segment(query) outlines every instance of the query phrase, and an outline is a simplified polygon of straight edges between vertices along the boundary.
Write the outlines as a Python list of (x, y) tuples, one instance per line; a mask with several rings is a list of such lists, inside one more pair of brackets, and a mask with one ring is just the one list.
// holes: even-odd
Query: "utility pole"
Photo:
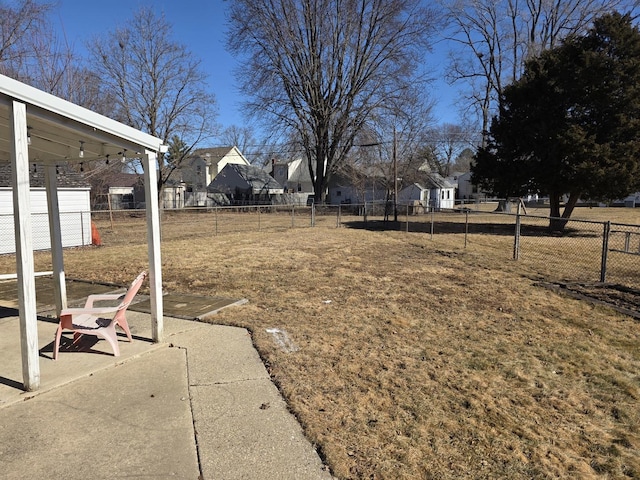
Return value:
[(394, 222), (397, 222), (397, 207), (398, 185), (397, 162), (397, 142), (396, 129), (394, 125), (393, 136), (393, 164), (394, 186), (394, 197), (393, 201), (394, 209)]

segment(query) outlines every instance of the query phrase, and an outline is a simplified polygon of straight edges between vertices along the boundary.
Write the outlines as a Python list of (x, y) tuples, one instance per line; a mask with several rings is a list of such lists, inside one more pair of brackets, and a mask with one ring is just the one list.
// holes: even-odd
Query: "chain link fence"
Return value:
[[(436, 210), (414, 205), (392, 205), (388, 201), (373, 204), (313, 205), (265, 205), (162, 210), (161, 215), (161, 233), (163, 241), (205, 241), (219, 235), (261, 231), (289, 231), (293, 229), (350, 227), (374, 230), (393, 230), (428, 235), (430, 239), (468, 250), (493, 249), (492, 257), (505, 262), (514, 260), (519, 267), (548, 282), (607, 282), (640, 289), (640, 225), (567, 219), (562, 233), (552, 233), (549, 216), (495, 213), (495, 203)], [(103, 245), (114, 246), (146, 243), (148, 233), (145, 210), (122, 210), (118, 211), (61, 212), (61, 227), (64, 247), (92, 245), (91, 222), (95, 223)], [(0, 254), (15, 253), (13, 215), (0, 215)], [(42, 250), (50, 248), (47, 214), (33, 214), (34, 249)]]
[[(79, 211), (77, 212), (60, 212), (60, 223), (62, 242), (63, 247), (76, 247), (90, 245), (92, 244), (91, 232), (91, 213), (87, 211)], [(31, 213), (33, 250), (46, 250), (51, 248), (49, 228), (49, 221), (47, 213)], [(0, 254), (10, 254), (16, 252), (15, 239), (14, 216), (9, 214), (0, 214)]]

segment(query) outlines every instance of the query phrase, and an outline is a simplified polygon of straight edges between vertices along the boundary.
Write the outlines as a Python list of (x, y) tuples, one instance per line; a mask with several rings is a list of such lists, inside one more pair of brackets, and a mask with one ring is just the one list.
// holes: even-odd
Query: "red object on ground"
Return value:
[(94, 222), (92, 220), (91, 225), (92, 241), (92, 245), (94, 245), (98, 246), (102, 245), (101, 239), (97, 228)]

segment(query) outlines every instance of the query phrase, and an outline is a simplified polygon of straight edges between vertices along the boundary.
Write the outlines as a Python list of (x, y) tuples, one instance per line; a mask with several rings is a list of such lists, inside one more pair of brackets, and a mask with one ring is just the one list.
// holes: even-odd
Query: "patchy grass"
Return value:
[[(562, 296), (537, 286), (526, 266), (510, 260), (512, 241), (507, 237), (471, 237), (473, 248), (463, 249), (459, 236), (364, 230), (344, 228), (288, 229), (262, 232), (249, 231), (162, 241), (164, 285), (167, 291), (249, 299), (248, 305), (224, 310), (209, 322), (248, 327), (266, 366), (308, 435), (339, 479), (640, 478), (640, 323), (604, 307)], [(112, 246), (65, 251), (67, 276), (127, 284), (147, 263), (144, 235), (133, 228), (119, 228)], [(267, 331), (270, 327), (284, 330), (298, 349), (282, 349)], [(49, 253), (36, 254), (36, 270), (50, 269)], [(173, 222), (166, 218), (162, 229), (168, 239)], [(0, 257), (0, 268), (10, 272), (9, 257)], [(111, 235), (102, 227), (103, 240)]]

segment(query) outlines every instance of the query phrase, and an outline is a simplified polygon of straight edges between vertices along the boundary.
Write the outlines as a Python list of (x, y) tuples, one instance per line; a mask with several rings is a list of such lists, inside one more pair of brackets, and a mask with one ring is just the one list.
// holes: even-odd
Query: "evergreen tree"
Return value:
[[(500, 115), (492, 121), (488, 145), (478, 151), (473, 172), (474, 181), (484, 188), (499, 196), (519, 196), (533, 191), (550, 195), (551, 217), (561, 217), (563, 221), (551, 221), (552, 230), (562, 230), (580, 197), (597, 200), (621, 198), (640, 187), (640, 32), (632, 24), (630, 15), (615, 13), (599, 17), (586, 35), (569, 37), (560, 45), (527, 62), (524, 77), (505, 89)], [(561, 197), (566, 194), (568, 199), (561, 214)]]

